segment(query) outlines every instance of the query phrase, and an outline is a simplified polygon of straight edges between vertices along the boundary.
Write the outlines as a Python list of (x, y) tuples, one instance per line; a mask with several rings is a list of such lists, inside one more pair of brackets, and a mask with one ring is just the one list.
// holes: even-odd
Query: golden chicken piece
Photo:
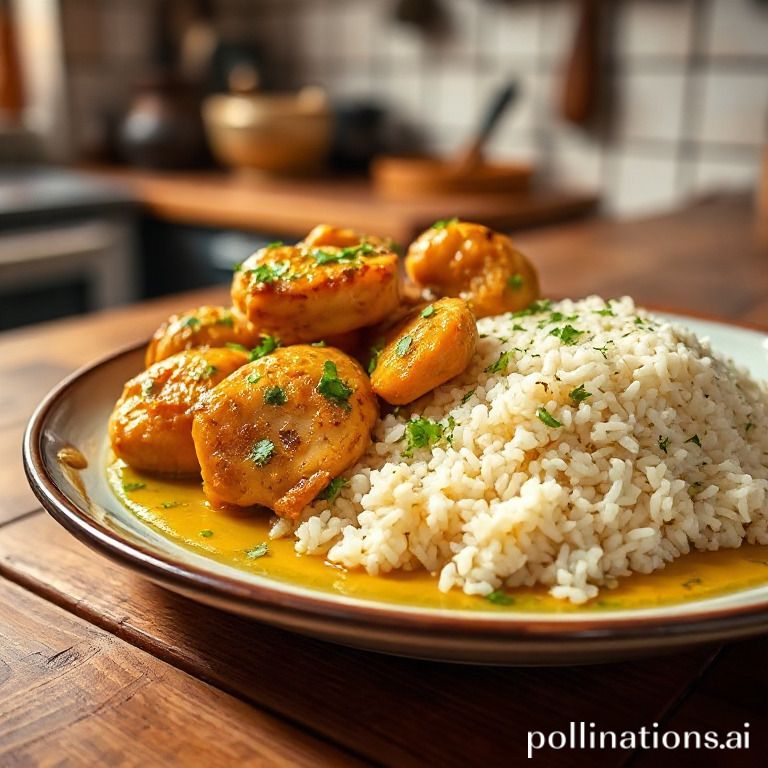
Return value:
[(415, 311), (386, 336), (385, 344), (371, 360), (371, 384), (374, 392), (390, 404), (402, 405), (413, 401), (464, 371), (470, 363), (476, 349), (478, 334), (475, 318), (467, 303), (461, 299), (443, 298)]
[(214, 506), (267, 506), (282, 516), (294, 518), (340, 473), (356, 462), (369, 446), (371, 431), (378, 415), (377, 402), (367, 377), (357, 362), (337, 349), (298, 345), (278, 349), (273, 354), (246, 365), (215, 388), (203, 400), (195, 416), (192, 433), (202, 473), (205, 494)]
[(186, 350), (154, 364), (146, 370), (127, 382), (109, 420), (109, 432), (112, 448), (116, 456), (136, 469), (155, 473), (181, 475), (199, 473), (199, 467), (192, 439), (193, 411), (201, 396), (225, 379), (230, 374), (248, 361), (248, 355), (235, 350), (223, 348)]
[(391, 251), (366, 242), (350, 247), (325, 246), (321, 247), (273, 245), (258, 251), (245, 261), (233, 279), (232, 298), (235, 306), (255, 327), (278, 336), (285, 345), (322, 339), (376, 323), (389, 315), (398, 305), (397, 255)]
[(379, 247), (386, 247), (388, 243), (383, 239), (375, 236), (363, 234), (349, 228), (343, 228), (325, 224), (319, 224), (300, 242), (309, 247), (335, 246), (340, 248), (353, 247), (363, 243), (367, 243)]
[(437, 296), (457, 296), (467, 300), (478, 318), (524, 309), (540, 296), (537, 272), (523, 254), (516, 250), (510, 238), (481, 225), (457, 220), (449, 220), (437, 223), (420, 235), (410, 246), (405, 261), (406, 273), (417, 285), (431, 289)]
[(215, 306), (202, 306), (172, 316), (160, 326), (154, 334), (146, 350), (145, 365), (148, 367), (154, 363), (185, 350), (203, 346), (212, 347), (223, 347), (229, 343), (237, 343), (249, 348), (256, 345), (259, 339), (259, 332), (236, 311), (230, 308)]

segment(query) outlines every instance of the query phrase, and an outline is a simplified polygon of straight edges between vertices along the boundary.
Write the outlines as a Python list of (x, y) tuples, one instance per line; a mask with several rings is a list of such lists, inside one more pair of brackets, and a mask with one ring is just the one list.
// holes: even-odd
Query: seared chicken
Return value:
[(127, 382), (110, 418), (109, 431), (112, 447), (116, 456), (138, 470), (168, 474), (193, 474), (200, 471), (192, 439), (193, 410), (202, 395), (218, 384), (239, 367), (248, 362), (248, 355), (232, 349), (211, 348), (181, 352), (157, 363)]
[(326, 224), (319, 224), (311, 230), (309, 234), (303, 239), (302, 244), (311, 247), (334, 246), (341, 248), (357, 246), (362, 243), (368, 243), (375, 246), (384, 247), (386, 244), (384, 240), (374, 236), (362, 234), (352, 229), (337, 227)]
[(477, 318), (523, 309), (539, 297), (539, 286), (536, 271), (523, 254), (516, 250), (510, 238), (481, 225), (457, 220), (451, 220), (438, 223), (420, 235), (410, 246), (405, 262), (406, 273), (417, 285), (429, 289), (438, 296), (452, 296), (467, 299)]
[(371, 364), (371, 382), (373, 390), (387, 402), (396, 405), (409, 403), (466, 370), (475, 352), (478, 336), (475, 317), (465, 301), (453, 298), (443, 298), (411, 313), (409, 317), (389, 332), (382, 348), (375, 351)]
[(236, 343), (248, 348), (258, 344), (259, 332), (237, 312), (232, 309), (216, 306), (202, 306), (183, 313), (173, 315), (159, 327), (153, 336), (147, 349), (145, 360), (146, 367), (182, 351), (197, 347), (223, 347), (229, 343)]
[(371, 432), (377, 417), (377, 403), (368, 379), (359, 364), (341, 351), (333, 348), (297, 345), (278, 349), (270, 355), (246, 365), (215, 388), (204, 398), (194, 420), (192, 433), (202, 472), (205, 494), (214, 506), (241, 506), (262, 505), (273, 509), (278, 515), (294, 518), (340, 473), (356, 462), (369, 446)]
[(398, 305), (397, 255), (385, 248), (366, 243), (349, 247), (327, 246), (314, 247), (301, 244), (294, 246), (273, 245), (257, 252), (245, 261), (233, 280), (232, 297), (235, 307), (255, 326), (280, 338), (283, 344), (309, 342), (377, 323), (390, 314)]

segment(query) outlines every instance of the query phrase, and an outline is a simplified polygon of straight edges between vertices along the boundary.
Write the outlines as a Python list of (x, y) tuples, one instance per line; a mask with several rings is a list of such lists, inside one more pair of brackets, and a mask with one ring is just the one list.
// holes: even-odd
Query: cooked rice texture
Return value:
[[(596, 596), (600, 586), (614, 586), (618, 577), (653, 571), (689, 551), (737, 547), (744, 541), (768, 545), (768, 389), (684, 328), (649, 316), (628, 298), (608, 303), (596, 296), (580, 301), (563, 301), (522, 317), (506, 315), (479, 320), (480, 342), (468, 371), (407, 407), (378, 421), (369, 452), (344, 476), (349, 480), (331, 506), (322, 500), (307, 509), (295, 532), (295, 551), (325, 556), (329, 561), (375, 574), (423, 568), (439, 575), (439, 590), (462, 589), (468, 594), (486, 595), (503, 586), (545, 584), (553, 596), (580, 604)], [(444, 425), (444, 437), (435, 444), (407, 451), (406, 425), (411, 417), (429, 418)], [(291, 534), (288, 522), (277, 522), (272, 536)], [(499, 357), (509, 352), (507, 369)]]

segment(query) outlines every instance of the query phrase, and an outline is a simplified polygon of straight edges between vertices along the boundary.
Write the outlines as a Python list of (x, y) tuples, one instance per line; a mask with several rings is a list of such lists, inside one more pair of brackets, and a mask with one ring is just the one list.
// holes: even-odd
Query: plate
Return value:
[[(235, 569), (170, 541), (134, 516), (116, 499), (107, 482), (107, 420), (124, 382), (142, 368), (144, 345), (118, 352), (73, 374), (53, 390), (38, 407), (27, 428), (23, 446), (25, 470), (31, 486), (43, 506), (61, 524), (90, 547), (163, 586), (192, 599), (297, 632), (364, 649), (437, 660), (490, 664), (566, 664), (596, 662), (676, 650), (693, 645), (728, 640), (768, 631), (768, 584), (732, 593), (664, 607), (630, 610), (544, 614), (519, 611), (466, 611), (406, 606), (323, 592)], [(768, 380), (768, 335), (745, 327), (667, 314), (748, 367), (755, 376)], [(88, 467), (74, 471), (56, 458), (65, 446), (76, 446), (88, 459)]]

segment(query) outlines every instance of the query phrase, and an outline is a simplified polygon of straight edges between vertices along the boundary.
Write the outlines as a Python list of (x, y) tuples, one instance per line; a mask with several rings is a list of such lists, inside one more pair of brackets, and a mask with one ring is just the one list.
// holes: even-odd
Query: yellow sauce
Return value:
[[(211, 509), (205, 500), (199, 481), (173, 481), (140, 474), (118, 461), (108, 469), (111, 486), (124, 505), (142, 520), (176, 543), (225, 564), (277, 580), (317, 590), (377, 601), (444, 609), (562, 612), (648, 608), (720, 595), (768, 583), (768, 546), (749, 545), (715, 552), (695, 552), (682, 557), (655, 573), (624, 578), (615, 589), (602, 589), (599, 597), (581, 607), (550, 597), (544, 588), (520, 588), (509, 591), (510, 604), (501, 605), (454, 590), (446, 595), (438, 591), (436, 575), (423, 571), (374, 576), (329, 564), (320, 557), (296, 555), (291, 538), (269, 541), (270, 514), (264, 509), (234, 513)], [(261, 543), (268, 543), (268, 554), (256, 557)]]

